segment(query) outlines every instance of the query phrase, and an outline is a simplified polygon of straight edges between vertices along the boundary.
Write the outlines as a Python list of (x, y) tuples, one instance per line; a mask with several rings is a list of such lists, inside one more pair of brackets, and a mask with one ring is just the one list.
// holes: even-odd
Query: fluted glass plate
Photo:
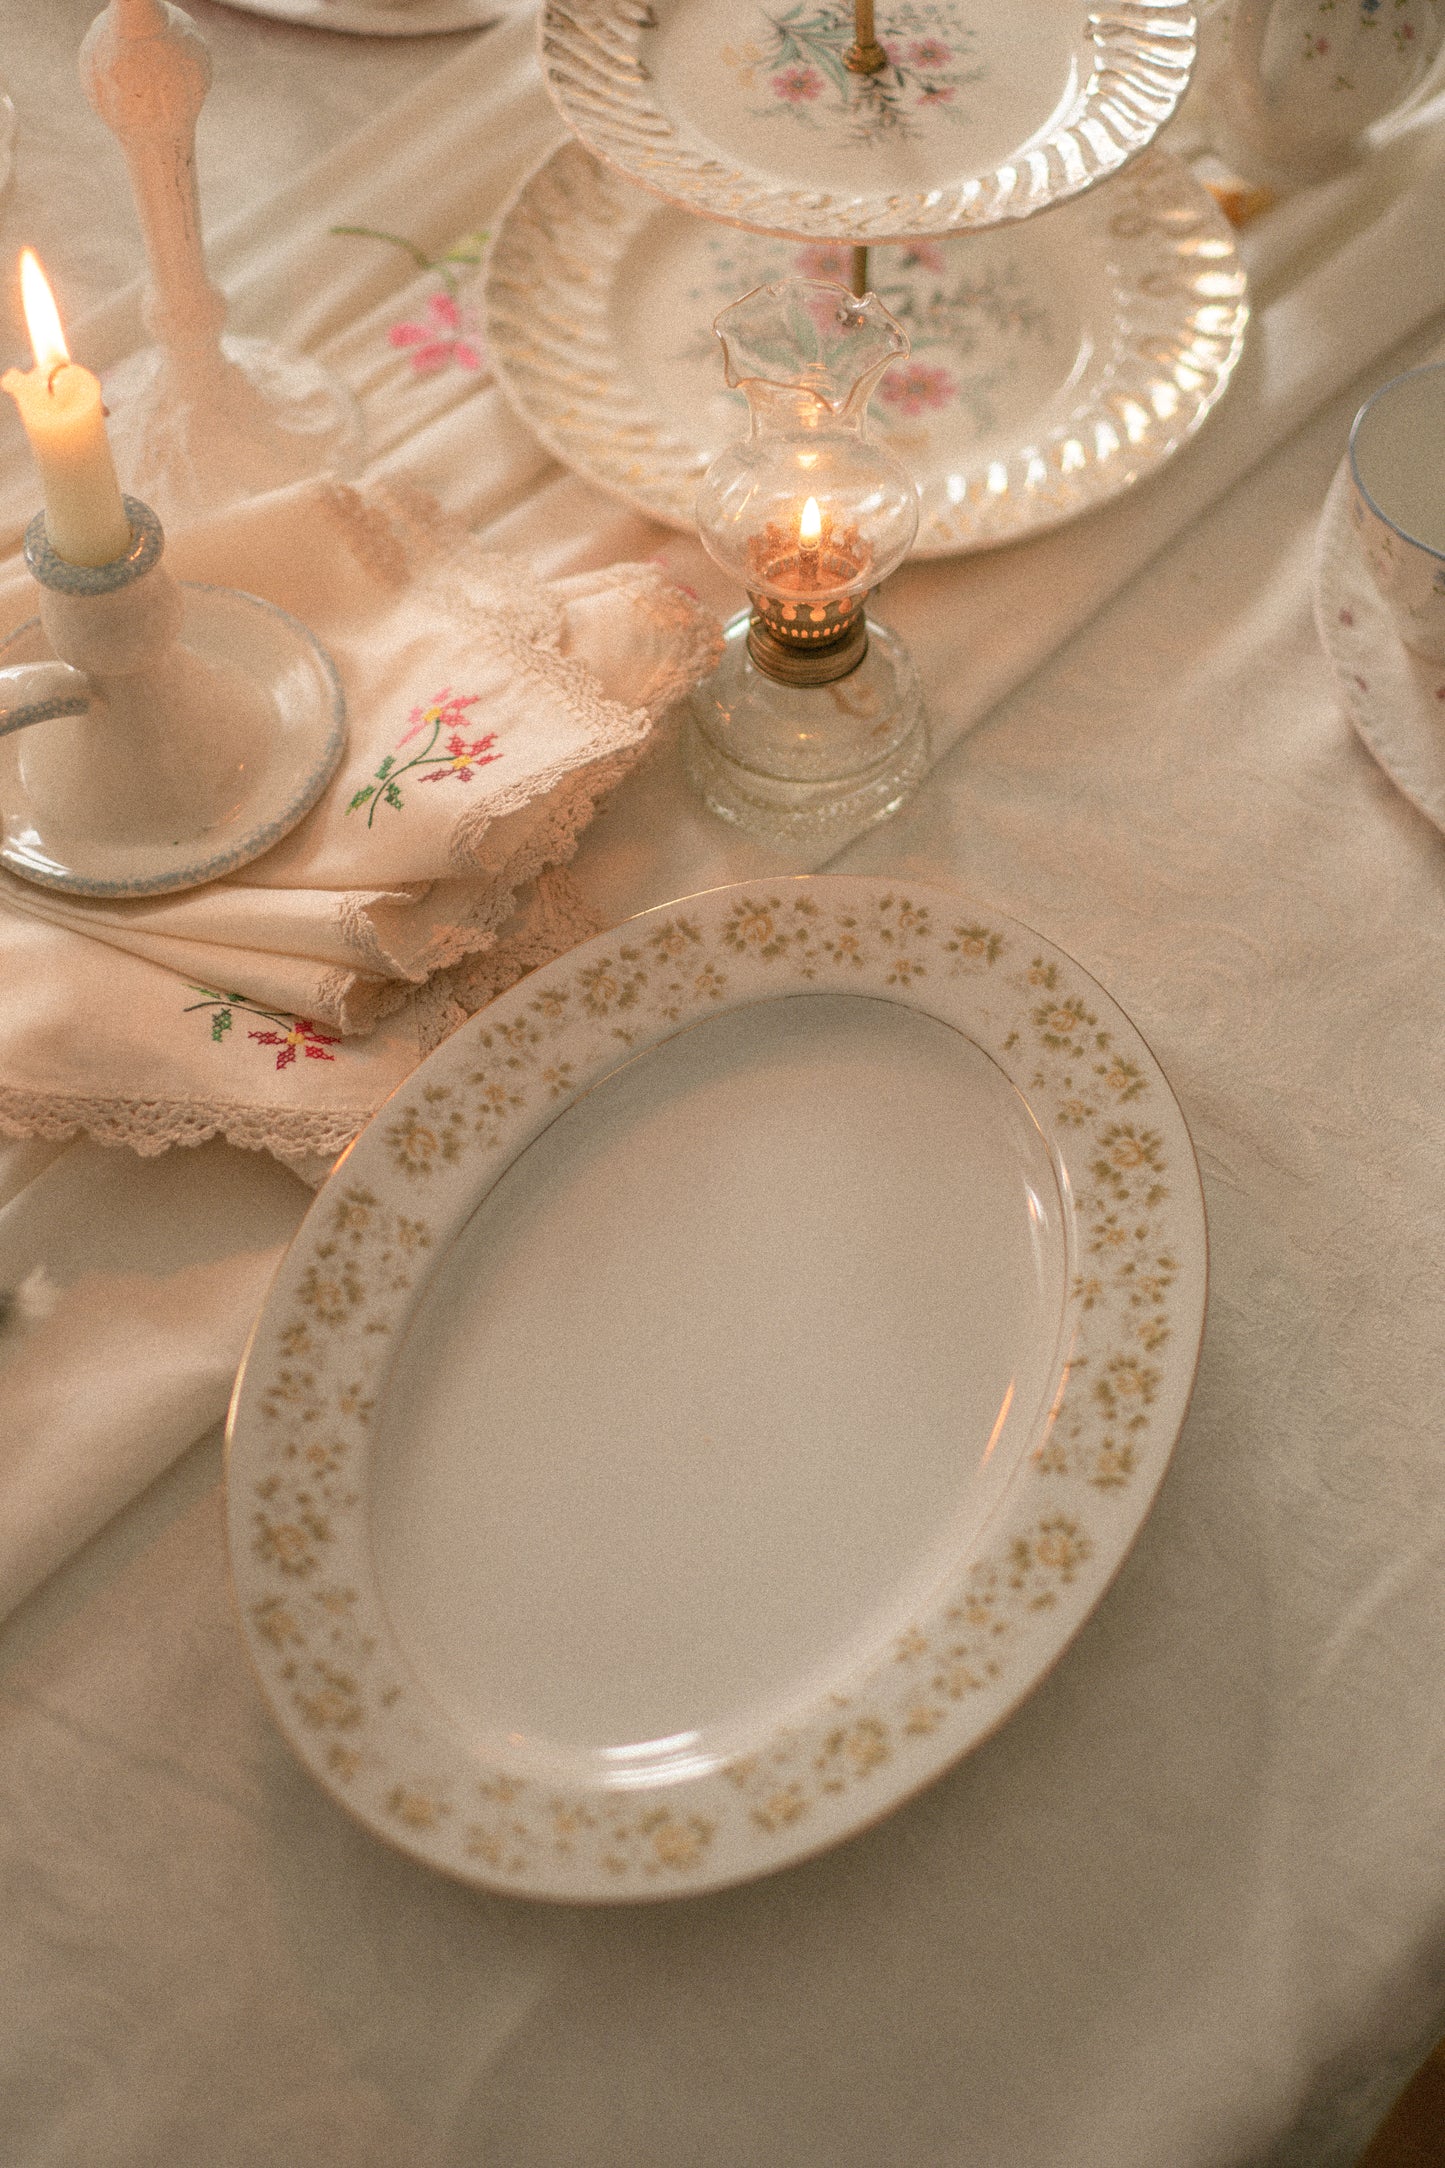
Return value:
[[(1029, 226), (871, 251), (869, 281), (911, 336), (912, 357), (890, 369), (872, 403), (874, 427), (914, 476), (922, 506), (914, 556), (939, 556), (1016, 540), (1095, 509), (1161, 466), (1190, 438), (1223, 394), (1243, 343), (1246, 281), (1231, 229), (1208, 193), (1178, 160), (1154, 150), (1106, 189)], [(553, 152), (520, 186), (501, 215), (483, 274), (488, 341), (500, 384), (523, 419), (559, 459), (626, 502), (678, 528), (692, 528), (698, 481), (717, 451), (747, 430), (744, 396), (726, 389), (713, 317), (752, 286), (790, 275), (850, 279), (848, 248), (783, 242), (700, 221), (647, 195), (570, 143)]]
[(315, 1779), (374, 1832), (463, 1880), (538, 1897), (615, 1901), (696, 1892), (778, 1869), (878, 1819), (995, 1730), (1060, 1656), (1104, 1593), (1148, 1513), (1185, 1415), (1202, 1327), (1206, 1270), (1203, 1205), (1186, 1127), (1157, 1064), (1115, 1004), (1065, 953), (990, 907), (926, 885), (824, 875), (730, 887), (652, 910), (541, 968), (460, 1028), (378, 1112), (316, 1199), (267, 1297), (232, 1405), (227, 1483), (230, 1551), (244, 1634), (277, 1723)]
[(463, 30), (490, 24), (508, 12), (510, 0), (389, 0), (306, 0), (220, 0), (220, 4), (245, 12), (312, 27), (355, 35), (416, 36)]
[(852, 0), (795, 0), (791, 6), (738, 4), (738, 0), (547, 0), (540, 21), (540, 53), (547, 86), (576, 138), (616, 170), (695, 214), (797, 239), (875, 241), (932, 237), (1019, 220), (1079, 193), (1129, 163), (1171, 117), (1189, 82), (1196, 51), (1194, 0), (1120, 0), (1095, 8), (1064, 0), (877, 0), (876, 34), (887, 63), (877, 75), (854, 74), (845, 63), (856, 20)]

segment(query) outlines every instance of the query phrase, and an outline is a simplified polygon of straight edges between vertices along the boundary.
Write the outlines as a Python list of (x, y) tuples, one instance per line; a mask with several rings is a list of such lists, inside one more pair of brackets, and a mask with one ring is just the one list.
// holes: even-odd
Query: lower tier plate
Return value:
[[(1241, 349), (1247, 315), (1245, 278), (1231, 229), (1211, 197), (1178, 160), (1153, 150), (1108, 184), (1025, 225), (872, 250), (869, 282), (910, 334), (913, 354), (887, 373), (872, 404), (876, 431), (901, 459), (920, 488), (921, 518), (914, 556), (941, 556), (1013, 541), (1094, 510), (1160, 467), (1199, 427), (1223, 393)], [(715, 453), (746, 430), (745, 399), (726, 388), (713, 318), (755, 285), (791, 275), (850, 282), (852, 250), (839, 244), (794, 244), (699, 220), (623, 180), (574, 143), (553, 152), (520, 187), (502, 213), (483, 274), (488, 341), (499, 382), (524, 421), (558, 459), (622, 500), (678, 528), (691, 528), (698, 482)]]

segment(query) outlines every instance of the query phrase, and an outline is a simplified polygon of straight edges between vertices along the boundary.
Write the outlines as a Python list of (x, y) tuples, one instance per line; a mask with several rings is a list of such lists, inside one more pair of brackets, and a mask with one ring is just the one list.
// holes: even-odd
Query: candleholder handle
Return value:
[(15, 665), (0, 671), (0, 737), (45, 721), (87, 713), (93, 700), (93, 686), (86, 674), (63, 662)]

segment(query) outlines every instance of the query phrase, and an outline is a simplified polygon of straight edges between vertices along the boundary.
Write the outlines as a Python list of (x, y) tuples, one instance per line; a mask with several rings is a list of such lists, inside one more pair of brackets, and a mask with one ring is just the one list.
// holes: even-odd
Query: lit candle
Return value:
[(91, 372), (70, 360), (54, 299), (34, 252), (26, 249), (20, 257), (22, 300), (35, 362), (32, 371), (6, 370), (0, 384), (15, 399), (39, 470), (45, 506), (46, 531), (52, 548), (60, 559), (81, 566), (101, 566), (126, 555), (132, 540), (105, 428), (100, 383)]
[(799, 522), (800, 583), (804, 588), (817, 587), (819, 575), (819, 547), (822, 529), (821, 513), (816, 499), (810, 496), (806, 501)]

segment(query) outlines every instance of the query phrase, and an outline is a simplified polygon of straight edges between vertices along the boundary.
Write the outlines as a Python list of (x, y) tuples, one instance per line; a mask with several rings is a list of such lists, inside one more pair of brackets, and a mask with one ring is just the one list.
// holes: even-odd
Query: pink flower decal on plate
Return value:
[(910, 418), (947, 406), (957, 395), (958, 385), (951, 371), (942, 366), (918, 360), (911, 360), (890, 370), (880, 386), (878, 395), (885, 405)]
[(449, 292), (431, 296), (420, 320), (404, 320), (392, 325), (388, 334), (391, 346), (410, 351), (412, 370), (419, 375), (432, 375), (451, 364), (474, 373), (485, 366), (485, 356), (472, 311), (457, 301)]
[(782, 69), (770, 77), (775, 96), (790, 104), (796, 105), (816, 100), (824, 90), (824, 79), (816, 69), (805, 63), (797, 62)]
[(794, 254), (793, 263), (797, 275), (805, 279), (850, 285), (852, 276), (852, 250), (846, 243), (822, 243), (804, 246)]

